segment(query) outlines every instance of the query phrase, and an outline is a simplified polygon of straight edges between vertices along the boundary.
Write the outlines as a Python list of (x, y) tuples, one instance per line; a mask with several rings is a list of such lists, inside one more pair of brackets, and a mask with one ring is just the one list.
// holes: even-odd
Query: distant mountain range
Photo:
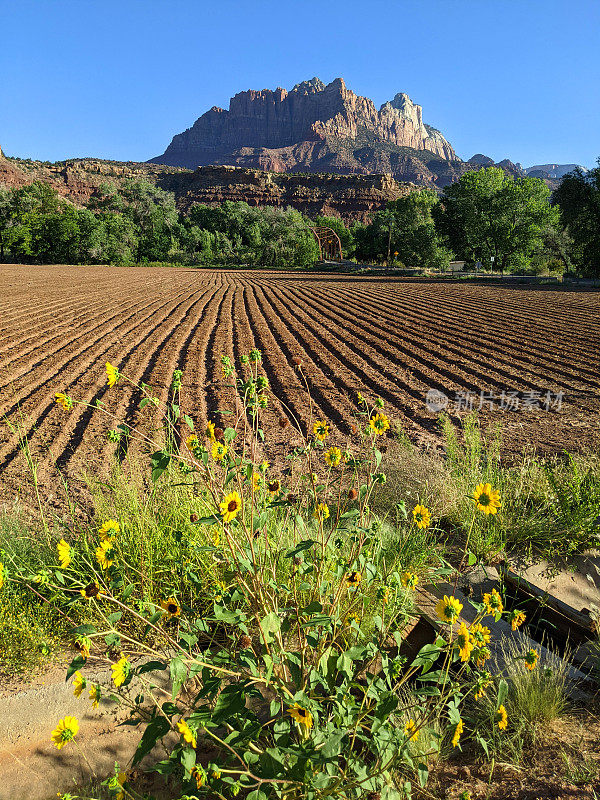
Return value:
[[(400, 93), (377, 109), (371, 99), (354, 94), (339, 77), (327, 85), (316, 77), (298, 84), (289, 92), (283, 88), (243, 91), (231, 98), (228, 111), (215, 106), (205, 113), (187, 130), (174, 136), (164, 153), (148, 162), (192, 169), (209, 165), (229, 165), (275, 172), (353, 174), (390, 174), (397, 180), (438, 188), (453, 182), (468, 170), (494, 164), (493, 159), (478, 153), (467, 161), (462, 161), (441, 132), (423, 121), (422, 108), (413, 102), (407, 94)], [(526, 168), (505, 158), (497, 165), (513, 176), (533, 175), (543, 179), (553, 188), (561, 177), (577, 165), (549, 164)]]

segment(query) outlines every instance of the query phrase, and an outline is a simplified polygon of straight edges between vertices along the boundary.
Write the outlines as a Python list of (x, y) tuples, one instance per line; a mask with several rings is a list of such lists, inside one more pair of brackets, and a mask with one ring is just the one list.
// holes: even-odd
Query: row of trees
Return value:
[(217, 208), (194, 204), (185, 215), (177, 210), (174, 195), (144, 181), (127, 181), (118, 187), (102, 184), (85, 209), (77, 209), (42, 181), (13, 190), (0, 190), (0, 260), (43, 263), (127, 263), (165, 261), (198, 264), (243, 264), (253, 266), (305, 266), (318, 259), (318, 248), (308, 226), (325, 224), (337, 230), (345, 256), (362, 262), (393, 263), (422, 268), (446, 268), (452, 258), (489, 264), (492, 258), (500, 270), (574, 270), (589, 276), (600, 275), (600, 159), (598, 167), (585, 175), (580, 169), (566, 176), (552, 198), (545, 182), (535, 178), (512, 178), (496, 167), (466, 173), (440, 195), (426, 189), (408, 194), (375, 213), (369, 223), (347, 227), (338, 218), (318, 217), (312, 222), (292, 208), (252, 207), (242, 202), (226, 202)]

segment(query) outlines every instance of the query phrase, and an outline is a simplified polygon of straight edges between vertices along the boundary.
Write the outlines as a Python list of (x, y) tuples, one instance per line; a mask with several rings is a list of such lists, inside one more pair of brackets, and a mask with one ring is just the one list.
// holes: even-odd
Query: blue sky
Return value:
[(508, 157), (527, 166), (551, 162), (593, 165), (600, 154), (600, 0), (397, 0), (393, 2), (350, 0), (211, 1), (145, 0), (0, 0), (2, 43), (0, 50), (0, 145), (7, 154), (54, 160), (83, 155), (124, 160), (144, 160), (163, 152), (174, 134), (184, 129), (213, 104), (227, 108), (230, 95), (249, 88), (288, 88), (315, 75), (328, 82), (341, 75), (350, 89), (372, 98), (378, 106), (402, 90), (423, 106), (425, 121), (441, 130), (464, 159), (479, 151), (497, 160)]

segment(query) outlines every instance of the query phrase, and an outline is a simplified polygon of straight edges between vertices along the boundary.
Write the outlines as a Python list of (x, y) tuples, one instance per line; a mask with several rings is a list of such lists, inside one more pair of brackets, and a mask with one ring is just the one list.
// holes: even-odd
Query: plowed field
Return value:
[[(101, 401), (131, 425), (137, 418), (140, 396), (126, 382), (109, 391), (105, 385), (104, 363), (109, 360), (135, 381), (149, 383), (165, 398), (175, 368), (184, 370), (183, 394), (195, 420), (218, 419), (218, 410), (231, 405), (231, 389), (223, 388), (219, 360), (223, 353), (235, 359), (253, 347), (261, 348), (271, 388), (270, 431), (280, 448), (293, 443), (293, 435), (276, 424), (281, 415), (294, 415), (306, 425), (310, 411), (306, 388), (291, 359), (301, 357), (316, 414), (328, 419), (338, 434), (348, 438), (356, 390), (371, 398), (382, 396), (388, 412), (414, 441), (438, 442), (437, 415), (428, 410), (425, 400), (429, 389), (446, 393), (451, 418), (465, 414), (454, 401), (469, 392), (474, 409), (479, 407), (482, 391), (496, 400), (484, 401), (483, 420), (502, 422), (507, 454), (535, 445), (542, 453), (600, 447), (600, 291), (554, 291), (541, 287), (496, 286), (347, 276), (249, 271), (208, 271), (188, 269), (0, 266), (0, 412), (27, 437), (43, 489), (56, 484), (58, 472), (75, 477), (83, 469), (102, 472), (116, 448), (105, 436), (112, 423), (100, 413), (77, 407), (67, 414), (53, 402), (54, 392), (64, 390), (80, 401)], [(17, 435), (4, 424), (0, 427), (0, 499), (9, 500), (25, 485), (27, 468)], [(520, 399), (519, 409), (501, 411), (498, 406), (503, 392)], [(564, 393), (561, 408), (543, 408), (546, 393)], [(525, 397), (542, 398), (525, 408)], [(144, 409), (145, 425), (154, 424)]]

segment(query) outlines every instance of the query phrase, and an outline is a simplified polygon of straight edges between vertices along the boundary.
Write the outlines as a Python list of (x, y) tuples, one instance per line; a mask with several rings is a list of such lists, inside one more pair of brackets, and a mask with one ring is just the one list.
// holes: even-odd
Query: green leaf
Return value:
[(268, 644), (273, 641), (275, 633), (279, 632), (281, 625), (281, 621), (278, 615), (274, 612), (270, 612), (261, 620), (259, 624), (265, 640)]
[(194, 769), (196, 762), (196, 754), (195, 750), (190, 747), (187, 747), (181, 751), (180, 759), (181, 763), (185, 771), (185, 779), (188, 780), (191, 776), (192, 770)]
[(235, 685), (229, 685), (224, 687), (216, 702), (212, 717), (214, 723), (218, 724), (238, 713), (245, 708), (245, 697), (244, 686)]
[(236, 432), (234, 428), (228, 427), (224, 429), (224, 432), (223, 437), (225, 442), (229, 442), (233, 441), (236, 437)]
[(76, 671), (81, 669), (86, 663), (86, 659), (81, 655), (77, 655), (72, 661), (69, 666), (67, 670), (65, 681), (68, 681), (69, 679)]
[(315, 540), (310, 539), (304, 540), (298, 543), (295, 548), (287, 552), (285, 555), (286, 558), (291, 558), (306, 550), (310, 549), (316, 542)]
[(209, 525), (216, 524), (221, 522), (221, 517), (214, 515), (204, 517), (197, 520), (194, 524), (198, 525), (205, 524)]
[(191, 431), (195, 430), (194, 429), (194, 423), (191, 417), (184, 413), (183, 418), (183, 419), (186, 424)]
[(304, 614), (319, 613), (323, 611), (323, 607), (320, 602), (314, 600), (309, 604), (303, 608), (302, 607), (301, 613)]
[(172, 683), (172, 698), (175, 699), (179, 692), (182, 685), (187, 677), (187, 668), (183, 662), (179, 657), (176, 657), (171, 660), (170, 667), (170, 672)]
[(134, 755), (132, 764), (135, 765), (141, 761), (154, 747), (159, 739), (166, 735), (170, 729), (170, 724), (168, 720), (161, 716), (154, 719), (148, 724), (141, 739), (137, 749)]
[(154, 660), (147, 662), (139, 667), (136, 671), (138, 675), (141, 675), (149, 672), (156, 671), (161, 671), (167, 669), (167, 664), (166, 662)]
[(497, 701), (499, 707), (506, 699), (508, 695), (508, 684), (506, 680), (502, 679), (499, 681)]
[(171, 458), (170, 454), (162, 450), (154, 453), (150, 458), (152, 470), (151, 475), (153, 482), (156, 482), (167, 468)]
[(420, 763), (417, 768), (419, 782), (422, 788), (425, 788), (429, 775), (428, 768), (426, 764)]

